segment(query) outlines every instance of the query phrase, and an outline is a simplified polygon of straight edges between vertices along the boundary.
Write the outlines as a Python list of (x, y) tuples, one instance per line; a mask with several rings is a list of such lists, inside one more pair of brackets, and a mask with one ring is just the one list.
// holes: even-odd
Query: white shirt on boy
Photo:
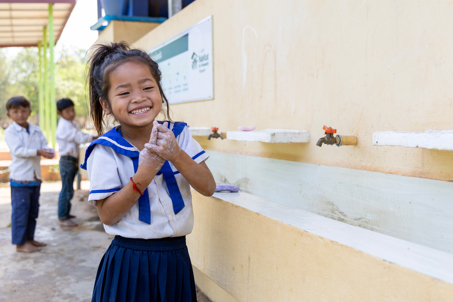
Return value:
[(48, 148), (46, 139), (40, 128), (38, 126), (29, 124), (29, 132), (14, 121), (5, 131), (5, 140), (10, 150), (12, 157), (12, 162), (9, 167), (10, 173), (10, 178), (17, 181), (28, 181), (41, 180), (41, 165), (40, 167), (41, 156), (37, 156), (37, 150)]
[[(155, 239), (159, 238), (185, 236), (192, 232), (194, 220), (192, 205), (192, 199), (189, 182), (177, 170), (170, 162), (171, 168), (173, 172), (185, 206), (178, 214), (174, 213), (173, 206), (163, 174), (157, 175), (147, 187), (150, 205), (151, 224), (139, 221), (139, 212), (138, 201), (122, 218), (119, 222), (112, 226), (104, 225), (105, 231), (111, 235), (117, 235), (128, 238)], [(140, 152), (137, 148), (131, 145), (125, 146), (111, 139), (101, 136), (100, 139), (105, 139), (112, 143), (113, 148), (99, 144), (94, 147), (86, 162), (90, 185), (89, 201), (96, 206), (97, 200), (104, 199), (118, 191), (127, 184), (135, 173), (132, 159), (115, 151), (114, 147), (133, 152)], [(183, 130), (176, 138), (178, 144), (195, 162), (200, 163), (208, 159), (209, 156), (192, 137), (187, 126)], [(170, 123), (170, 130), (174, 125)]]
[(59, 152), (59, 156), (71, 156), (77, 158), (79, 153), (79, 145), (93, 141), (93, 136), (89, 134), (82, 132), (77, 125), (76, 121), (69, 121), (63, 118), (60, 118), (56, 131), (56, 139), (58, 144)]

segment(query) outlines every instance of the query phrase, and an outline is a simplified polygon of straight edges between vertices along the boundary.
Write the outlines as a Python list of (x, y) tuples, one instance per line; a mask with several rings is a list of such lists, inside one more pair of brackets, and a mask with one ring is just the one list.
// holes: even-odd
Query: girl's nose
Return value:
[(141, 93), (137, 93), (133, 95), (133, 99), (132, 102), (136, 103), (140, 103), (146, 100), (146, 97)]

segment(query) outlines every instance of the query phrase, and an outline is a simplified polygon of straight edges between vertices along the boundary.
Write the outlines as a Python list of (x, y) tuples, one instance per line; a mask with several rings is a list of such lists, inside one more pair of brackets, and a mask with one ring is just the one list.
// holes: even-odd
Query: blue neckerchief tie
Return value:
[[(169, 192), (173, 207), (174, 213), (177, 214), (185, 207), (184, 201), (180, 192), (176, 179), (172, 170), (169, 162), (165, 160), (165, 163), (157, 174), (158, 176), (162, 173)], [(180, 135), (187, 123), (174, 123), (172, 131), (174, 134), (175, 138)], [(169, 123), (167, 127), (170, 127)]]
[[(167, 186), (172, 202), (174, 213), (177, 214), (185, 207), (184, 201), (181, 194), (175, 177), (170, 165), (168, 161), (165, 162), (160, 170), (156, 175), (163, 174), (164, 180)], [(139, 220), (146, 223), (151, 224), (151, 216), (149, 197), (147, 189), (146, 189), (143, 195), (138, 199), (139, 205)], [(175, 138), (181, 133), (184, 128), (186, 124), (184, 123), (175, 123), (172, 130), (174, 134)], [(138, 158), (133, 158), (135, 173), (138, 167)], [(134, 160), (136, 160), (136, 164)]]
[[(149, 224), (151, 223), (150, 208), (150, 203), (149, 198), (148, 189), (146, 188), (143, 193), (140, 197), (138, 201), (139, 213), (139, 220), (145, 223)], [(138, 167), (139, 163), (139, 158), (137, 157), (132, 158), (132, 159), (134, 167), (134, 171), (137, 172)]]
[(163, 176), (169, 192), (172, 201), (174, 213), (177, 214), (185, 207), (184, 201), (181, 194), (175, 177), (170, 165), (168, 161), (165, 161), (165, 162), (160, 171), (163, 173)]
[[(119, 129), (114, 128), (96, 140), (92, 142), (86, 151), (84, 164), (80, 167), (86, 170), (87, 159), (97, 143), (103, 145), (110, 147), (120, 154), (130, 157), (133, 162), (135, 172), (137, 171), (139, 163), (139, 152), (119, 147), (108, 140), (101, 138), (104, 137), (114, 140), (122, 146), (128, 148), (134, 148), (120, 134)], [(158, 175), (163, 174), (164, 180), (167, 186), (173, 206), (174, 213), (177, 214), (185, 207), (184, 201), (181, 194), (174, 174), (168, 161), (167, 160), (157, 174)], [(150, 225), (151, 221), (151, 214), (148, 190), (146, 187), (143, 195), (138, 199), (139, 215), (139, 220)], [(175, 122), (172, 131), (176, 137), (181, 133), (186, 125), (186, 123), (179, 122)]]

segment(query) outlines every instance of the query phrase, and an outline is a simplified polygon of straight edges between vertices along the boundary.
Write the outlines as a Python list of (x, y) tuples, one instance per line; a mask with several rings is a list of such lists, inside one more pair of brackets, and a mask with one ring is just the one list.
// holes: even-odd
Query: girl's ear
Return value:
[(108, 103), (100, 98), (99, 97), (99, 101), (102, 107), (105, 114), (106, 115), (112, 114), (111, 113), (111, 111), (109, 107)]

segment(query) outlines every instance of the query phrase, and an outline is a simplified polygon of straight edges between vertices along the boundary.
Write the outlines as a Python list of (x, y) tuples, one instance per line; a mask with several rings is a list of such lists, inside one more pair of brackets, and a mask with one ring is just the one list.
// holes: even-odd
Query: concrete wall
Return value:
[[(317, 173), (313, 187), (306, 182), (307, 191), (286, 190), (284, 177), (273, 184), (277, 191), (270, 202), (282, 207), (292, 205), (292, 209), (303, 208), (336, 219), (348, 216), (352, 225), (355, 218), (381, 219), (361, 226), (450, 252), (441, 228), (433, 227), (447, 221), (451, 208), (442, 192), (450, 192), (453, 178), (453, 157), (451, 152), (410, 148), (372, 146), (372, 136), (374, 131), (416, 131), (452, 129), (453, 103), (453, 60), (453, 1), (334, 1), (198, 0), (136, 41), (116, 24), (105, 31), (106, 40), (126, 40), (147, 51), (208, 16), (213, 15), (214, 67), (214, 100), (175, 105), (171, 107), (174, 120), (183, 120), (196, 127), (218, 126), (221, 131), (236, 130), (238, 126), (255, 126), (259, 129), (274, 128), (308, 130), (312, 141), (305, 144), (273, 144), (197, 138), (204, 149), (216, 152), (233, 167), (241, 164), (232, 153), (260, 158), (271, 161), (276, 159), (316, 167), (327, 173), (323, 167), (344, 168), (335, 178), (324, 181)], [(453, 299), (452, 281), (424, 273), (322, 237), (316, 234), (229, 203), (195, 194), (195, 229), (189, 237), (189, 246), (200, 283), (206, 285), (205, 292), (212, 292), (216, 301), (448, 301)], [(212, 163), (217, 182), (238, 182), (242, 190), (258, 195), (266, 186), (263, 180), (276, 178), (274, 169), (252, 169), (243, 164), (245, 178), (235, 177), (232, 171), (222, 171), (222, 164)], [(315, 146), (317, 139), (324, 135), (322, 125), (336, 127), (339, 134), (358, 136), (358, 145), (354, 147)], [(416, 196), (417, 205), (411, 206), (412, 197), (402, 196), (402, 183), (417, 187), (427, 195)], [(405, 180), (382, 176), (378, 185), (358, 187), (374, 180), (372, 171), (405, 176)], [(332, 184), (343, 189), (341, 197), (329, 191)], [(404, 250), (392, 250), (394, 255), (404, 259)], [(435, 259), (436, 249), (426, 253), (428, 266), (430, 255)], [(415, 217), (424, 217), (422, 228)], [(330, 204), (336, 212), (323, 211)], [(107, 31), (123, 32), (117, 36)], [(284, 200), (276, 200), (280, 192)], [(425, 209), (431, 215), (424, 218)], [(377, 241), (376, 249), (384, 242)]]
[[(332, 1), (273, 1), (269, 0), (229, 1), (198, 0), (133, 44), (138, 48), (150, 49), (209, 15), (213, 15), (215, 94), (215, 100), (173, 106), (174, 117), (195, 126), (219, 126), (221, 131), (236, 130), (238, 126), (253, 125), (259, 129), (280, 128), (308, 130), (313, 141), (309, 144), (288, 145), (247, 144), (231, 141), (213, 141), (205, 146), (213, 150), (356, 169), (443, 180), (453, 180), (453, 157), (451, 152), (395, 147), (376, 147), (371, 144), (373, 131), (415, 131), (451, 129), (453, 112), (453, 43), (453, 32), (448, 29), (452, 26), (453, 3), (449, 1)], [(314, 143), (323, 133), (323, 124), (337, 128), (340, 134), (358, 136), (358, 147), (317, 147)]]

